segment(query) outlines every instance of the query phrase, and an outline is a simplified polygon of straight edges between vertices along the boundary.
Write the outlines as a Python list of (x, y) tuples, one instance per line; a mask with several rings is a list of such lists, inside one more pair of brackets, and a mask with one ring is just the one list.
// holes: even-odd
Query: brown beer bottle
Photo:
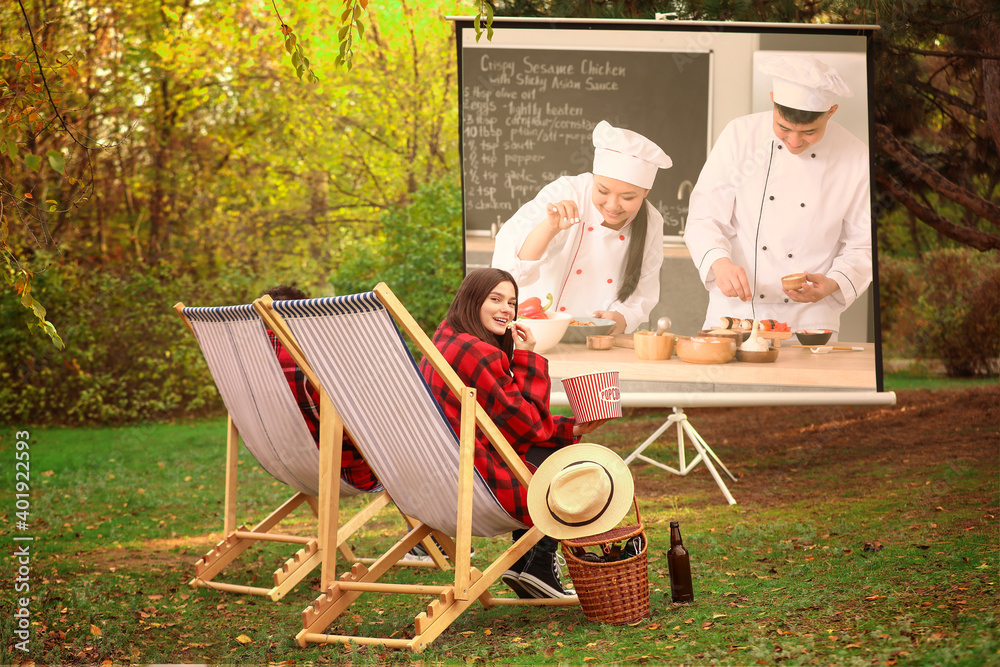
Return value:
[(670, 536), (671, 544), (668, 554), (668, 567), (670, 580), (672, 601), (676, 603), (694, 602), (693, 589), (690, 565), (690, 559), (688, 551), (683, 545), (678, 522), (672, 521), (670, 525)]

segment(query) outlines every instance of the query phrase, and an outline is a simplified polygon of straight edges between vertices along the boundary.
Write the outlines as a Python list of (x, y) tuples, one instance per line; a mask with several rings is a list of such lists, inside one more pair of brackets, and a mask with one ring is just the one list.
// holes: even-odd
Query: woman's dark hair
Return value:
[(829, 111), (810, 111), (797, 109), (781, 105), (775, 102), (774, 107), (778, 112), (781, 117), (790, 123), (798, 125), (807, 125), (813, 123)]
[[(509, 328), (501, 337), (487, 330), (481, 319), (481, 309), (488, 296), (499, 283), (510, 282), (514, 288), (515, 301), (518, 296), (518, 286), (512, 275), (507, 271), (495, 268), (482, 268), (471, 271), (463, 281), (447, 313), (446, 322), (455, 333), (465, 333), (473, 335), (483, 341), (497, 346), (509, 357), (513, 356), (514, 345), (513, 334)], [(514, 318), (518, 312), (515, 306)]]
[(618, 302), (624, 302), (636, 290), (641, 273), (647, 233), (647, 220), (648, 216), (647, 207), (652, 205), (647, 200), (643, 203), (631, 224), (632, 230), (626, 254), (626, 260), (621, 285), (618, 291), (617, 298)]
[(274, 300), (300, 300), (308, 298), (304, 292), (295, 286), (283, 285), (279, 285), (264, 291), (261, 295), (269, 295)]

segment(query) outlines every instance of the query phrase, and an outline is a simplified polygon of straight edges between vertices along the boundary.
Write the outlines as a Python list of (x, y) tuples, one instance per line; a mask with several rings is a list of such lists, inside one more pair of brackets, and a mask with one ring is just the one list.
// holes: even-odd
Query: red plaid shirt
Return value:
[[(284, 373), (286, 379), (301, 411), (314, 441), (319, 442), (319, 395), (277, 337), (268, 329), (267, 334)], [(377, 479), (345, 431), (342, 445), (341, 478), (356, 488), (365, 491), (379, 490), (380, 485)]]
[[(500, 349), (469, 334), (455, 334), (445, 322), (440, 325), (434, 336), (434, 343), (457, 373), (464, 384), (477, 390), (477, 400), (523, 460), (529, 448), (533, 446), (556, 448), (574, 443), (574, 419), (552, 415), (549, 410), (550, 379), (547, 370), (547, 360), (538, 354), (521, 350), (515, 351), (512, 364)], [(477, 469), (494, 493), (499, 502), (510, 515), (528, 525), (532, 525), (527, 509), (526, 495), (527, 489), (520, 484), (498, 455), (492, 452), (489, 441), (482, 432), (477, 432), (474, 462)], [(420, 364), (420, 370), (457, 434), (460, 426), (460, 403), (427, 360), (423, 359)]]

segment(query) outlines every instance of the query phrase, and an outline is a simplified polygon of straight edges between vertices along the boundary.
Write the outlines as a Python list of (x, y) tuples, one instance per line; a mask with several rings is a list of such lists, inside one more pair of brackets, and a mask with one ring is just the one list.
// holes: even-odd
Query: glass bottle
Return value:
[(676, 603), (694, 602), (689, 553), (683, 545), (678, 521), (671, 521), (670, 526), (670, 536), (671, 544), (668, 554), (668, 567), (670, 580), (672, 601)]

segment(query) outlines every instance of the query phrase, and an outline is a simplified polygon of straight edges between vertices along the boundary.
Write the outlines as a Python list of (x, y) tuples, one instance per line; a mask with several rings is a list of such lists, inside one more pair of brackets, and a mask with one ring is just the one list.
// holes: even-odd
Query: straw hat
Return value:
[(558, 450), (546, 459), (532, 477), (527, 494), (528, 512), (535, 526), (548, 536), (560, 540), (600, 534), (615, 527), (628, 512), (632, 504), (634, 493), (633, 479), (627, 465), (615, 452), (603, 446), (588, 443), (569, 446)]

